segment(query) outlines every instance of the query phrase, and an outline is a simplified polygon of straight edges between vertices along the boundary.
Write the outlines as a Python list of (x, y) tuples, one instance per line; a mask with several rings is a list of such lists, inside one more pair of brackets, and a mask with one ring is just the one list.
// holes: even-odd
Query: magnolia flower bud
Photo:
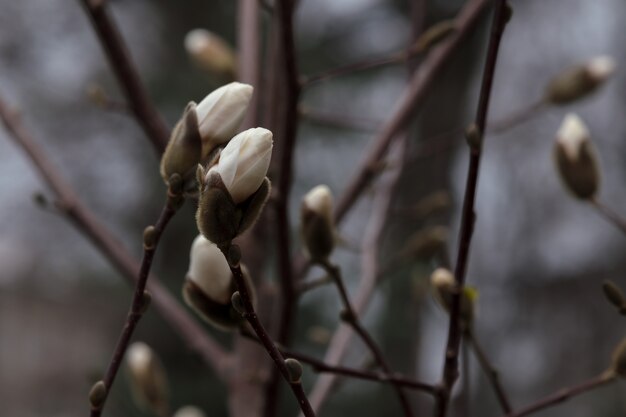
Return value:
[(206, 417), (206, 415), (202, 410), (197, 407), (193, 406), (185, 406), (177, 410), (173, 417)]
[(581, 199), (588, 199), (593, 197), (597, 191), (600, 179), (596, 154), (587, 128), (581, 119), (573, 114), (568, 113), (556, 135), (556, 141), (554, 154), (557, 168), (566, 187), (577, 197)]
[(546, 100), (554, 104), (565, 104), (574, 101), (591, 93), (598, 87), (608, 80), (615, 70), (616, 65), (614, 59), (608, 56), (598, 56), (588, 61), (587, 63), (570, 68), (561, 73), (551, 80), (546, 89)]
[(324, 185), (318, 185), (308, 192), (303, 199), (301, 209), (301, 230), (304, 243), (306, 249), (313, 260), (322, 260), (327, 258), (333, 250), (335, 242), (335, 233), (333, 215), (333, 196), (328, 186)]
[(272, 147), (272, 133), (264, 128), (254, 128), (241, 133), (231, 140), (221, 153), (216, 164), (205, 173), (200, 168), (200, 197), (196, 219), (199, 229), (204, 236), (219, 245), (229, 242), (248, 228), (256, 221), (269, 195), (270, 187), (269, 180), (265, 177), (270, 162)]
[(236, 60), (234, 51), (226, 41), (217, 35), (207, 30), (199, 28), (191, 31), (186, 35), (184, 42), (186, 51), (197, 65), (204, 70), (232, 79), (235, 77)]
[(167, 415), (168, 405), (168, 384), (165, 372), (159, 359), (148, 345), (142, 342), (136, 342), (129, 346), (126, 355), (126, 359), (130, 377), (133, 396), (138, 406), (144, 409), (149, 410), (158, 415)]
[[(224, 255), (218, 247), (200, 234), (194, 241), (191, 248), (189, 270), (183, 288), (183, 295), (185, 302), (201, 316), (207, 322), (222, 330), (227, 330), (238, 326), (241, 320), (241, 315), (234, 310), (231, 305), (231, 298), (236, 289), (233, 275)], [(254, 290), (246, 271), (243, 276), (247, 279), (247, 283), (254, 300)]]
[(234, 137), (221, 152), (218, 163), (209, 170), (207, 176), (213, 172), (218, 173), (236, 205), (247, 199), (259, 188), (265, 177), (269, 166), (273, 145), (272, 134), (269, 130), (262, 128), (253, 128), (245, 131)]
[(202, 142), (202, 160), (204, 161), (216, 147), (229, 141), (235, 134), (244, 117), (253, 93), (253, 87), (247, 84), (236, 82), (232, 82), (215, 90), (204, 98), (195, 108), (199, 131)]
[(623, 378), (626, 378), (626, 338), (621, 341), (621, 342), (617, 347), (613, 353), (612, 360), (611, 370), (617, 375)]
[[(455, 291), (457, 291), (458, 285), (452, 272), (444, 268), (437, 268), (431, 275), (431, 284), (435, 291), (435, 297), (442, 307), (449, 313), (451, 309), (452, 297)], [(477, 292), (472, 288), (468, 287), (464, 287), (462, 293), (460, 317), (465, 324), (470, 325), (473, 319), (474, 313), (474, 304), (477, 297)]]
[(172, 175), (177, 174), (183, 179), (183, 189), (193, 189), (195, 186), (194, 176), (196, 167), (201, 160), (201, 152), (202, 146), (195, 109), (196, 107), (195, 103), (190, 102), (186, 107), (181, 118), (173, 129), (168, 143), (161, 160), (160, 169), (161, 176), (167, 184)]

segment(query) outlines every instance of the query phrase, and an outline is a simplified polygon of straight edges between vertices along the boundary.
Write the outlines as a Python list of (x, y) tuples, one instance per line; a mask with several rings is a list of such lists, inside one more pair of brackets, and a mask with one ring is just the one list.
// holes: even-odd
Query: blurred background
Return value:
[[(477, 218), (467, 282), (479, 290), (476, 330), (516, 407), (592, 376), (607, 368), (612, 349), (624, 335), (624, 321), (602, 296), (601, 282), (608, 278), (626, 288), (626, 237), (588, 206), (573, 199), (561, 186), (552, 162), (553, 137), (565, 113), (576, 112), (587, 122), (598, 150), (603, 174), (600, 198), (626, 217), (626, 107), (625, 4), (622, 0), (513, 0), (514, 16), (505, 33), (495, 78), (490, 119), (498, 121), (534, 103), (542, 94), (547, 81), (564, 68), (606, 53), (618, 61), (616, 76), (594, 94), (569, 106), (544, 108), (530, 120), (501, 134), (487, 136), (478, 192)], [(0, 414), (14, 417), (86, 415), (88, 390), (107, 365), (130, 301), (130, 288), (94, 247), (58, 213), (34, 203), (34, 195), (49, 195), (27, 159), (4, 130), (0, 128)], [(154, 152), (132, 116), (101, 107), (86, 94), (97, 85), (115, 101), (123, 100), (80, 2), (59, 0), (0, 1), (0, 94), (20, 110), (25, 124), (99, 219), (139, 257), (142, 229), (158, 217), (164, 190)], [(300, 125), (292, 197), (293, 233), (296, 240), (300, 198), (313, 186), (326, 182), (338, 196), (364, 150), (406, 87), (407, 67), (397, 64), (323, 82), (306, 89), (302, 104), (313, 113), (332, 116), (356, 127), (337, 127), (304, 117)], [(170, 125), (175, 123), (188, 100), (198, 101), (223, 82), (192, 64), (184, 49), (184, 37), (191, 28), (204, 27), (236, 45), (236, 2), (229, 0), (170, 2), (111, 0), (110, 5), (152, 98)], [(302, 74), (314, 74), (335, 66), (387, 55), (405, 48), (412, 33), (407, 0), (301, 0), (296, 15), (298, 62)], [(448, 317), (433, 301), (428, 289), (428, 274), (444, 260), (404, 258), (380, 287), (364, 320), (397, 369), (429, 382), (440, 378)], [(450, 227), (448, 247), (454, 255), (468, 154), (463, 146), (452, 146), (427, 158), (414, 157), (402, 173), (384, 236), (382, 265), (402, 252), (409, 236), (425, 226), (442, 225)], [(469, 123), (475, 111), (488, 24), (484, 17), (440, 75), (410, 131), (407, 153), (418, 152), (420, 141)], [(159, 316), (151, 310), (139, 327), (135, 337), (148, 343), (160, 354), (172, 384), (172, 407), (195, 403), (212, 416), (228, 415), (225, 386), (192, 355)], [(302, 297), (295, 347), (320, 357), (337, 322), (339, 303), (334, 288), (321, 288)], [(155, 272), (178, 298), (188, 262), (188, 248), (196, 234), (192, 204), (187, 204), (166, 233), (156, 258)], [(378, 415), (398, 412), (392, 390), (376, 384), (346, 380), (331, 395), (322, 415)], [(625, 415), (626, 385), (619, 382), (542, 413), (551, 416)], [(364, 197), (340, 228), (345, 245), (335, 255), (351, 290), (359, 283), (359, 245), (371, 206), (370, 195)], [(497, 401), (473, 359), (467, 385), (471, 403), (468, 415), (500, 415)], [(148, 416), (133, 404), (124, 374), (117, 382), (105, 415)], [(450, 202), (449, 208), (423, 220), (407, 209), (435, 191), (444, 191)], [(426, 25), (454, 16), (463, 2), (459, 0), (427, 1)], [(347, 363), (358, 365), (366, 353), (356, 339)], [(296, 415), (292, 399), (285, 394), (281, 415)], [(430, 399), (412, 394), (421, 413), (429, 412)], [(230, 346), (231, 336), (207, 328), (223, 345)], [(317, 375), (307, 372), (304, 383), (309, 390)]]

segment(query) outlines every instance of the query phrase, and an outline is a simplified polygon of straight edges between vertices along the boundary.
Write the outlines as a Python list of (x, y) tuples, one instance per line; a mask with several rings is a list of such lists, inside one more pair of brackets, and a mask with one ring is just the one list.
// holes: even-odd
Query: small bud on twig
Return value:
[(143, 314), (146, 312), (150, 305), (152, 300), (152, 297), (149, 291), (145, 290), (144, 289), (140, 306), (140, 313)]
[(242, 316), (244, 316), (246, 312), (243, 303), (240, 293), (236, 291), (232, 294), (231, 301), (232, 307)]
[(217, 35), (205, 29), (194, 29), (187, 34), (184, 41), (185, 48), (188, 54), (198, 66), (204, 70), (229, 79), (235, 79), (236, 60), (234, 51), (226, 41)]
[(185, 406), (176, 411), (176, 413), (172, 416), (175, 417), (206, 417), (206, 415), (202, 410), (197, 407), (193, 406)]
[(143, 245), (145, 250), (151, 250), (155, 248), (156, 244), (157, 235), (156, 230), (154, 226), (150, 225), (151, 226), (147, 226), (144, 230), (143, 237)]
[(89, 393), (89, 400), (92, 408), (96, 409), (100, 409), (106, 399), (107, 393), (106, 387), (103, 381), (101, 380), (93, 385)]
[(589, 94), (609, 79), (615, 70), (616, 65), (614, 59), (608, 56), (599, 56), (588, 61), (587, 63), (570, 68), (564, 71), (551, 80), (546, 89), (546, 100), (554, 104), (566, 104), (579, 99)]
[(602, 285), (604, 293), (609, 302), (620, 310), (626, 307), (626, 298), (620, 288), (613, 282), (609, 280), (605, 280)]
[[(433, 288), (435, 297), (441, 306), (449, 313), (451, 312), (452, 298), (454, 293), (458, 293), (459, 288), (455, 278), (450, 270), (443, 268), (437, 268), (431, 275), (430, 281)], [(461, 307), (460, 316), (464, 324), (471, 325), (474, 315), (474, 306), (477, 295), (477, 291), (469, 287), (464, 287), (461, 296)]]
[(295, 383), (300, 383), (303, 371), (302, 366), (298, 360), (291, 358), (287, 358), (284, 362), (287, 368), (289, 375), (290, 382)]
[(475, 150), (480, 150), (482, 146), (482, 142), (483, 138), (482, 133), (476, 123), (472, 123), (466, 128), (465, 133), (466, 139), (470, 149)]
[(126, 356), (133, 395), (137, 405), (144, 409), (150, 410), (157, 415), (165, 415), (169, 406), (169, 392), (168, 383), (164, 369), (159, 359), (153, 351), (147, 344), (140, 342), (136, 342), (129, 346)]
[(325, 260), (329, 256), (333, 249), (335, 244), (335, 231), (333, 217), (333, 196), (328, 186), (324, 185), (320, 185), (315, 187), (304, 196), (301, 208), (301, 232), (305, 248), (312, 260)]
[(596, 154), (587, 128), (582, 120), (574, 114), (567, 114), (557, 133), (554, 154), (557, 167), (564, 184), (578, 199), (592, 199), (597, 191), (600, 179)]

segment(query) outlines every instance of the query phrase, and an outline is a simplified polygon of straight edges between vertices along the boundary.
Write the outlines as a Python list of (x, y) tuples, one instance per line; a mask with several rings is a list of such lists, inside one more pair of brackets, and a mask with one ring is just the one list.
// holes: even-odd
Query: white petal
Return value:
[(590, 134), (585, 124), (576, 114), (571, 113), (566, 115), (557, 133), (557, 141), (559, 145), (561, 145), (567, 157), (572, 160), (577, 160), (582, 144), (589, 140)]
[(304, 197), (303, 201), (307, 208), (321, 216), (332, 222), (332, 217), (333, 199), (332, 194), (328, 186), (324, 185), (318, 185), (308, 192)]
[(187, 275), (210, 299), (223, 304), (230, 303), (231, 293), (232, 274), (225, 258), (217, 246), (201, 235), (198, 235), (193, 242), (191, 250), (189, 271)]
[(204, 98), (196, 107), (196, 113), (201, 137), (205, 140), (210, 140), (215, 144), (223, 143), (229, 140), (235, 133), (242, 121), (244, 117), (253, 92), (253, 87), (247, 84), (233, 82), (217, 89)]

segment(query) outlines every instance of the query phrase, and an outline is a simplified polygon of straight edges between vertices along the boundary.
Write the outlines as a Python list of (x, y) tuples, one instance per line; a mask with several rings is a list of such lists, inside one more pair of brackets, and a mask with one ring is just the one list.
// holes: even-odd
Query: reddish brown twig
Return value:
[(398, 101), (397, 108), (393, 115), (380, 131), (367, 150), (357, 170), (348, 183), (346, 189), (338, 199), (335, 211), (335, 217), (337, 224), (341, 221), (379, 171), (380, 164), (384, 159), (388, 149), (393, 140), (407, 125), (413, 115), (414, 110), (423, 102), (431, 85), (436, 77), (473, 26), (488, 3), (488, 0), (471, 0), (461, 11), (455, 21), (456, 31), (450, 35), (437, 46), (433, 47), (413, 75), (404, 95)]
[(241, 255), (238, 246), (228, 244), (220, 248), (228, 262), (235, 281), (238, 292), (239, 298), (244, 311), (241, 312), (244, 319), (246, 319), (251, 326), (257, 337), (272, 359), (281, 375), (290, 386), (303, 414), (307, 417), (314, 417), (315, 413), (311, 407), (305, 393), (299, 380), (293, 380), (287, 367), (283, 356), (269, 335), (260, 321), (254, 309), (249, 291), (239, 262)]
[[(344, 309), (341, 314), (342, 320), (350, 325), (369, 349), (378, 365), (386, 374), (391, 374), (392, 372), (381, 350), (370, 334), (361, 324), (357, 314), (351, 303), (338, 267), (326, 260), (320, 262), (320, 266), (322, 266), (333, 280), (338, 290)], [(400, 386), (393, 384), (397, 395), (404, 413), (407, 417), (413, 415), (408, 399)]]
[[(458, 255), (455, 270), (455, 279), (460, 289), (463, 288), (475, 217), (474, 208), (481, 154), (482, 143), (471, 145), (470, 159), (461, 218)], [(500, 43), (503, 32), (510, 14), (505, 0), (497, 0), (493, 16), (491, 32), (477, 111), (475, 125), (480, 142), (485, 131), (489, 103)], [(445, 359), (442, 377), (442, 385), (444, 389), (437, 402), (436, 413), (439, 417), (445, 417), (449, 400), (449, 395), (458, 376), (458, 356), (462, 333), (462, 329), (460, 317), (461, 307), (461, 290), (454, 292), (452, 298), (448, 338), (444, 352)]]
[(130, 308), (126, 320), (103, 379), (106, 395), (97, 406), (92, 404), (90, 417), (99, 417), (106, 403), (107, 398), (123, 360), (133, 334), (135, 329), (145, 310), (145, 302), (144, 295), (152, 264), (153, 258), (161, 236), (167, 225), (176, 212), (177, 203), (170, 200), (181, 198), (181, 196), (169, 198), (152, 230), (144, 235), (144, 249), (143, 256)]
[(112, 69), (119, 83), (132, 111), (159, 155), (165, 150), (169, 137), (169, 130), (162, 118), (153, 105), (146, 92), (123, 39), (107, 9), (106, 1), (100, 0), (81, 0), (86, 11), (89, 16), (106, 54)]
[(596, 197), (595, 197), (590, 200), (590, 204), (597, 210), (599, 214), (609, 222), (618, 228), (621, 232), (626, 233), (626, 220), (623, 218), (612, 209)]
[[(0, 99), (0, 117), (16, 144), (24, 150), (43, 179), (57, 197), (57, 205), (67, 217), (94, 245), (130, 283), (134, 283), (139, 275), (139, 264), (130, 254), (127, 248), (112, 235), (96, 218), (78, 197), (70, 185), (65, 181), (40, 147), (21, 123), (18, 114), (14, 112)], [(206, 364), (212, 367), (222, 379), (227, 379), (230, 365), (232, 361), (230, 356), (214, 341), (207, 334), (187, 312), (158, 281), (155, 277), (151, 277), (148, 284), (154, 306), (162, 316), (180, 336), (188, 347), (200, 355)]]
[(574, 397), (605, 385), (615, 380), (615, 374), (611, 372), (605, 372), (582, 383), (569, 388), (560, 390), (532, 404), (506, 415), (505, 417), (522, 417), (544, 409), (556, 405)]
[(464, 333), (468, 343), (471, 347), (482, 369), (491, 385), (502, 408), (505, 413), (510, 413), (512, 409), (510, 402), (500, 380), (498, 371), (491, 363), (484, 350), (476, 338), (472, 329), (470, 329)]

